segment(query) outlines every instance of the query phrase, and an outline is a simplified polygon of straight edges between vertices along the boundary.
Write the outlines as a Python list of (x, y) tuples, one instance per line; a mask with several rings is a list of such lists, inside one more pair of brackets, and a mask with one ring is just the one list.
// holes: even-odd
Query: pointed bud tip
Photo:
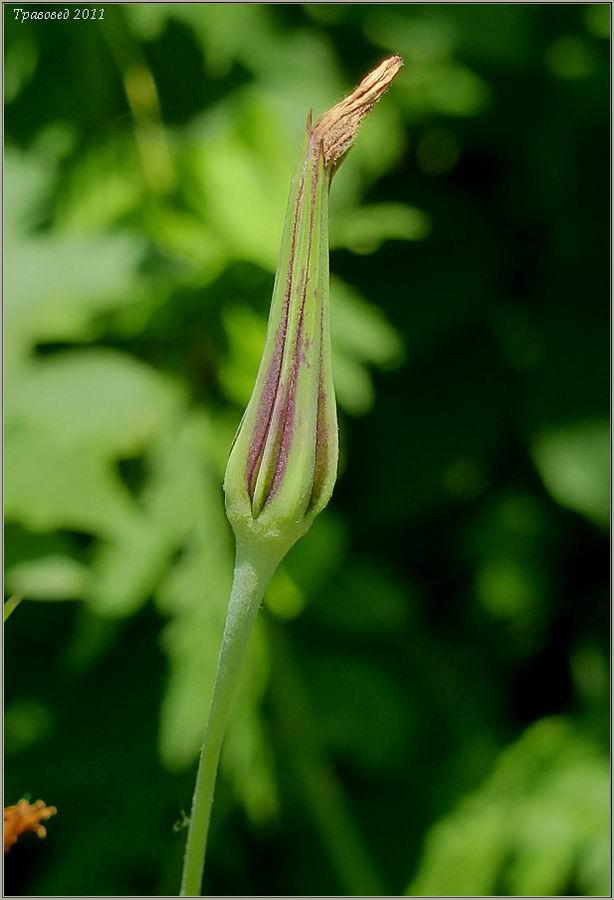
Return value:
[(385, 59), (363, 79), (349, 95), (326, 112), (319, 118), (312, 130), (317, 143), (321, 143), (324, 149), (325, 164), (329, 167), (334, 167), (349, 150), (360, 125), (371, 109), (386, 91), (404, 63), (402, 57), (395, 55)]

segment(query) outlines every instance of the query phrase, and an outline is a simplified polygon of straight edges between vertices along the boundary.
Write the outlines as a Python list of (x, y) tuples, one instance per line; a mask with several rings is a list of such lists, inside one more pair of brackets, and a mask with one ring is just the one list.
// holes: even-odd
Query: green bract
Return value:
[(264, 351), (254, 390), (233, 443), (224, 481), (227, 513), (239, 546), (256, 548), (281, 558), (308, 528), (330, 499), (336, 478), (338, 449), (336, 409), (332, 374), (329, 321), (328, 196), (333, 167), (325, 163), (324, 150), (309, 119), (302, 159), (291, 186)]

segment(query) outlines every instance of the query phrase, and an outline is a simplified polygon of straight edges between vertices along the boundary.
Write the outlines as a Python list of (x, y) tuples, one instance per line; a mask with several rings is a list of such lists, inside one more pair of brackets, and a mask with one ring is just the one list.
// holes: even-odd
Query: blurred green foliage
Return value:
[(173, 894), (177, 889), (195, 762), (210, 694), (231, 576), (233, 545), (224, 514), (221, 484), (228, 447), (253, 383), (262, 346), (286, 196), (308, 109), (323, 112), (388, 51), (404, 54), (407, 64), (335, 179), (331, 207), (333, 364), (341, 414), (341, 472), (333, 503), (276, 574), (253, 636), (223, 755), (205, 888), (217, 894), (603, 894), (609, 892), (608, 791), (608, 545), (609, 503), (608, 327), (609, 5), (202, 5), (148, 3), (105, 7), (104, 21), (18, 21), (5, 5), (5, 591), (26, 598), (6, 624), (6, 804), (34, 794), (59, 807), (45, 845), (24, 837), (7, 858), (8, 894)]

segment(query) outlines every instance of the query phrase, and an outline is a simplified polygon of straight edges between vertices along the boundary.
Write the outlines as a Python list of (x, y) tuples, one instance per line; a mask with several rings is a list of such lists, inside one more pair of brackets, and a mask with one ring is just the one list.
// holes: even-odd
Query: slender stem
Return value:
[(14, 595), (7, 600), (4, 604), (4, 622), (6, 622), (23, 599), (20, 595)]
[(222, 642), (213, 696), (198, 768), (184, 861), (180, 896), (200, 896), (208, 832), (221, 747), (231, 702), (235, 689), (244, 652), (258, 608), (277, 563), (268, 558), (254, 558), (253, 554), (247, 554), (238, 547), (232, 588)]

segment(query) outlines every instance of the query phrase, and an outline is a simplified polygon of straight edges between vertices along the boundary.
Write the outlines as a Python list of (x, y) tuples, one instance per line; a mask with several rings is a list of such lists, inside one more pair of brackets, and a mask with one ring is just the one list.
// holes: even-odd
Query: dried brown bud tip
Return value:
[(363, 79), (357, 87), (345, 98), (322, 115), (315, 124), (313, 131), (316, 143), (323, 145), (325, 165), (333, 168), (349, 149), (362, 121), (385, 92), (404, 63), (400, 56), (393, 56), (386, 59)]

